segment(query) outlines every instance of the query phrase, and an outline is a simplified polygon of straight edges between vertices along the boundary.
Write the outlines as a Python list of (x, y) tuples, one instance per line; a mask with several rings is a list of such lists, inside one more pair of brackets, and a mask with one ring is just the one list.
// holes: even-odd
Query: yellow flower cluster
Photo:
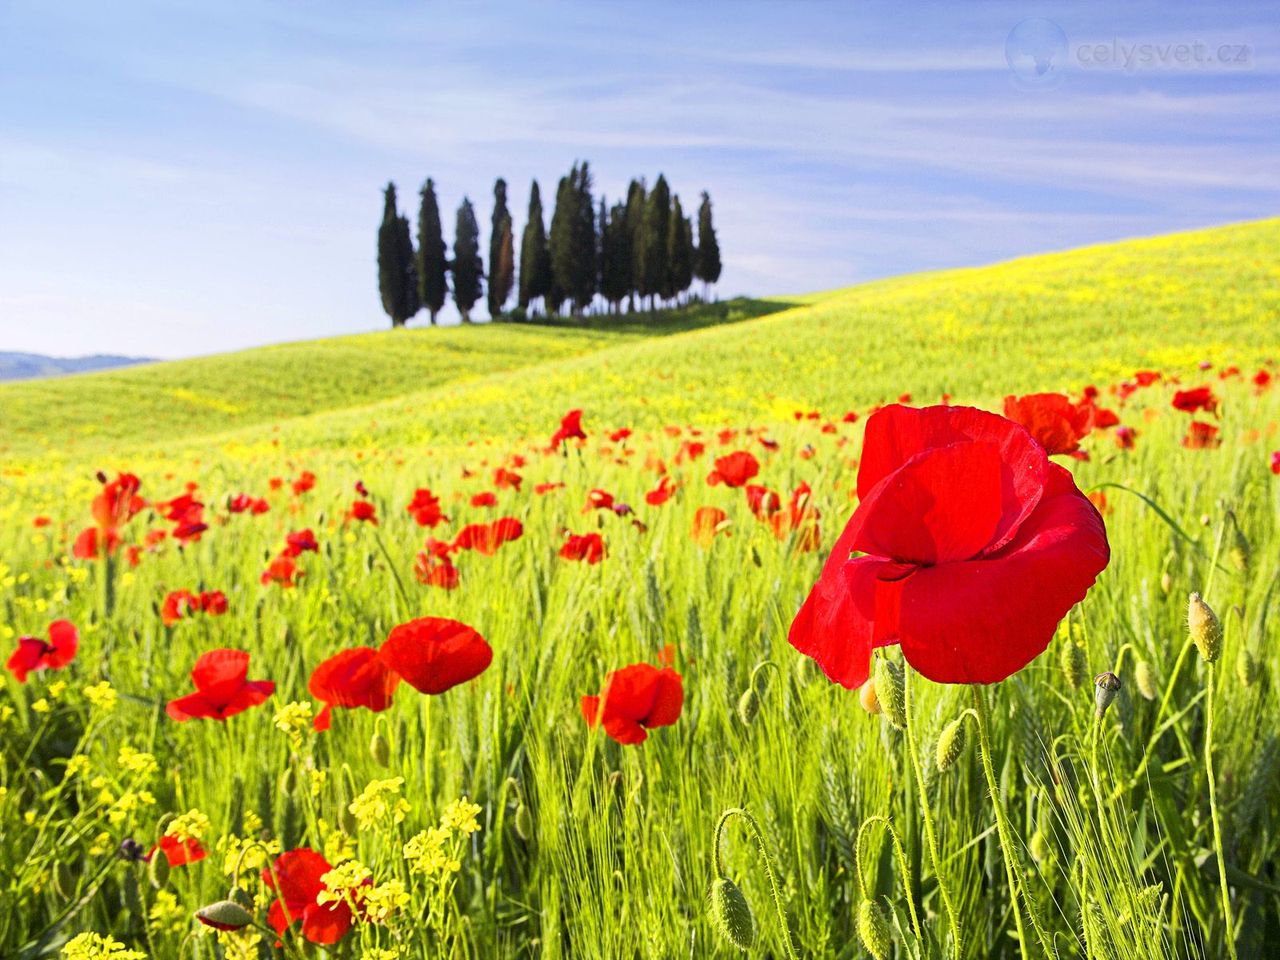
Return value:
[(382, 821), (401, 823), (410, 809), (409, 803), (398, 795), (404, 782), (402, 777), (370, 781), (363, 791), (348, 806), (350, 813), (356, 818), (359, 830), (369, 830)]
[[(268, 861), (280, 854), (281, 846), (278, 840), (257, 840), (251, 836), (242, 838), (234, 835), (220, 836), (214, 848), (223, 856), (223, 874), (231, 876), (239, 863), (242, 874), (260, 870), (267, 865)], [(249, 831), (249, 819), (246, 815), (245, 830)], [(240, 859), (243, 850), (243, 860)]]
[(110, 936), (104, 937), (90, 931), (78, 935), (67, 942), (62, 949), (62, 957), (66, 960), (147, 960), (146, 954), (140, 951), (130, 950)]
[(152, 936), (181, 935), (188, 931), (190, 923), (190, 916), (186, 909), (180, 904), (175, 894), (168, 890), (158, 890), (148, 914), (148, 926)]
[(117, 763), (121, 768), (142, 778), (149, 778), (158, 771), (158, 763), (152, 754), (139, 751), (130, 746), (126, 745), (120, 748), (117, 755)]
[(482, 808), (470, 801), (466, 795), (446, 805), (441, 817), (441, 826), (448, 830), (454, 830), (466, 834), (470, 834), (480, 831), (480, 826), (477, 818)]
[(165, 830), (165, 835), (172, 837), (181, 842), (185, 842), (193, 839), (198, 841), (204, 838), (210, 826), (209, 817), (198, 810), (192, 809), (185, 814), (179, 815), (170, 821)]
[(430, 877), (446, 877), (460, 870), (461, 865), (451, 848), (450, 842), (452, 835), (448, 829), (441, 827), (431, 827), (410, 838), (403, 847), (404, 858), (409, 861), (410, 871)]
[(345, 862), (323, 874), (320, 878), (325, 887), (316, 897), (316, 902), (320, 904), (346, 902), (355, 906), (357, 892), (364, 894), (359, 890), (372, 876), (371, 870), (357, 860), (352, 859)]
[(409, 906), (410, 897), (403, 883), (399, 880), (392, 879), (384, 883), (370, 887), (362, 894), (362, 906), (364, 917), (375, 923), (385, 923), (395, 912)]
[(313, 712), (311, 703), (304, 701), (293, 701), (285, 704), (276, 711), (273, 718), (274, 726), (288, 736), (295, 749), (299, 749), (302, 745), (304, 736), (311, 727)]
[(118, 694), (109, 682), (104, 680), (84, 688), (84, 696), (94, 708), (106, 713), (112, 712), (118, 702)]

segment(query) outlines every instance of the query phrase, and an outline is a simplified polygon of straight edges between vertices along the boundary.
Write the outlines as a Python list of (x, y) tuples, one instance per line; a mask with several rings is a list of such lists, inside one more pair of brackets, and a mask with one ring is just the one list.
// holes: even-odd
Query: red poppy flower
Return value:
[(134, 474), (118, 474), (114, 481), (104, 482), (102, 492), (92, 501), (92, 513), (99, 528), (104, 531), (116, 530), (140, 511), (145, 505), (145, 501), (137, 495), (141, 482)]
[[(459, 584), (459, 572), (449, 558), (447, 552), (441, 556), (434, 555), (428, 551), (417, 553), (414, 569), (415, 575), (420, 583), (448, 590), (456, 589)], [(449, 545), (445, 545), (446, 551)]]
[(158, 851), (163, 854), (171, 867), (182, 866), (205, 859), (207, 852), (199, 840), (193, 837), (182, 840), (170, 835), (166, 834), (161, 836), (157, 844), (148, 855), (148, 860)]
[(611, 493), (599, 488), (595, 488), (589, 491), (586, 504), (583, 509), (583, 513), (598, 509), (612, 509), (615, 502), (615, 498)]
[(561, 444), (570, 439), (578, 439), (585, 440), (586, 436), (581, 426), (581, 421), (583, 414), (582, 409), (575, 409), (570, 411), (563, 417), (559, 428), (553, 435), (550, 442), (550, 450), (560, 449)]
[(685, 441), (678, 451), (675, 459), (677, 464), (698, 459), (705, 453), (705, 444), (697, 441)]
[(40, 515), (34, 517), (32, 523), (33, 527), (38, 528), (42, 528), (51, 525), (52, 521), (48, 516)]
[(646, 503), (652, 506), (657, 506), (666, 503), (674, 494), (676, 487), (671, 481), (668, 476), (663, 476), (660, 481), (657, 487), (645, 493), (645, 499)]
[(519, 539), (523, 533), (523, 525), (518, 519), (506, 517), (488, 524), (471, 524), (464, 527), (458, 534), (452, 546), (457, 550), (473, 550), (486, 556), (493, 555), (502, 544)]
[(680, 716), (684, 699), (681, 675), (671, 668), (659, 668), (641, 662), (610, 673), (600, 696), (583, 696), (581, 700), (582, 713), (589, 727), (601, 724), (608, 735), (621, 744), (637, 744), (646, 741), (650, 729), (674, 724)]
[(122, 542), (118, 534), (113, 530), (100, 531), (98, 527), (88, 527), (81, 532), (74, 543), (73, 548), (73, 555), (79, 559), (95, 559), (104, 554), (114, 554)]
[(442, 521), (449, 519), (442, 513), (439, 499), (428, 489), (420, 488), (415, 490), (413, 499), (406, 507), (406, 511), (412, 515), (419, 526), (434, 527)]
[(200, 599), (187, 590), (177, 590), (169, 593), (163, 601), (161, 611), (162, 623), (167, 627), (171, 627), (180, 621), (182, 617), (198, 609), (199, 609)]
[(310, 471), (303, 471), (292, 483), (292, 490), (296, 495), (300, 495), (314, 488), (316, 481), (316, 475)]
[(287, 588), (295, 586), (297, 577), (302, 575), (294, 559), (286, 553), (282, 553), (272, 560), (267, 570), (262, 573), (260, 579), (262, 584), (267, 585), (275, 583)]
[(394, 692), (401, 678), (389, 670), (376, 649), (369, 647), (359, 647), (342, 651), (320, 663), (313, 671), (308, 684), (308, 691), (325, 705), (312, 724), (317, 731), (329, 730), (333, 706), (349, 709), (362, 707), (374, 712), (381, 712), (390, 706)]
[(60, 619), (52, 622), (48, 629), (48, 642), (32, 636), (19, 637), (17, 650), (8, 659), (6, 667), (19, 683), (25, 684), (29, 673), (47, 669), (63, 669), (75, 659), (78, 648), (78, 631), (69, 621)]
[(375, 505), (367, 500), (358, 499), (353, 502), (347, 515), (350, 520), (361, 522), (368, 522), (376, 526), (378, 522)]
[(378, 652), (379, 657), (385, 665), (422, 693), (440, 694), (483, 673), (492, 660), (492, 649), (482, 636), (472, 628), (458, 621), (446, 618), (426, 617), (412, 620), (394, 627)]
[(320, 878), (333, 868), (321, 854), (308, 848), (300, 848), (280, 854), (271, 867), (263, 869), (262, 882), (277, 895), (268, 912), (268, 924), (281, 936), (291, 924), (301, 921), (302, 937), (312, 943), (326, 945), (337, 943), (350, 929), (354, 920), (351, 906), (344, 900), (333, 903), (319, 904), (316, 898), (328, 888)]
[(1136, 429), (1126, 426), (1119, 426), (1116, 430), (1114, 436), (1116, 444), (1120, 449), (1125, 450), (1133, 449), (1138, 433)]
[(179, 722), (194, 719), (211, 719), (222, 720), (266, 701), (276, 689), (273, 681), (248, 681), (247, 676), (250, 655), (244, 651), (228, 649), (216, 649), (203, 654), (196, 662), (191, 674), (196, 689), (194, 693), (169, 701), (165, 710), (170, 718)]
[(470, 498), (470, 505), (475, 508), (482, 508), (495, 506), (497, 502), (496, 494), (488, 490), (474, 495)]
[(1280, 450), (1272, 452), (1271, 456), (1270, 467), (1272, 474), (1280, 475)]
[[(1062, 616), (1083, 597), (1110, 558), (1103, 520), (1064, 468), (1050, 462), (1044, 450), (1022, 426), (990, 413), (966, 407), (908, 408), (890, 405), (868, 419), (857, 485), (860, 502), (791, 627), (789, 640), (799, 651), (815, 659), (831, 679), (853, 689), (867, 680), (873, 647), (899, 643), (906, 660), (927, 678), (944, 683), (996, 683), (1020, 669), (1046, 649)], [(867, 555), (850, 560), (854, 550)]]
[(561, 482), (546, 482), (535, 485), (534, 490), (535, 494), (539, 495), (543, 495), (565, 487), (565, 484)]
[(570, 535), (559, 551), (559, 556), (564, 559), (576, 561), (585, 561), (590, 565), (598, 564), (605, 554), (604, 542), (598, 533), (589, 533), (584, 535)]
[(1171, 404), (1175, 409), (1192, 414), (1202, 410), (1207, 413), (1214, 413), (1218, 405), (1218, 400), (1208, 385), (1193, 389), (1176, 391)]
[(1260, 369), (1252, 378), (1252, 382), (1255, 386), (1256, 392), (1261, 393), (1269, 387), (1272, 381), (1272, 374), (1268, 371), (1264, 369)]
[(781, 509), (781, 503), (780, 496), (775, 492), (761, 485), (747, 485), (745, 490), (748, 506), (752, 513), (759, 519), (764, 520)]
[(226, 613), (228, 609), (228, 599), (222, 591), (207, 591), (199, 594), (199, 605), (201, 610), (209, 615), (220, 616)]
[(1159, 371), (1137, 371), (1134, 376), (1134, 380), (1139, 387), (1147, 387), (1159, 381), (1162, 375)]
[(716, 507), (703, 506), (695, 512), (691, 536), (699, 545), (708, 546), (719, 532), (728, 535), (728, 518), (726, 512)]
[(707, 476), (707, 483), (713, 486), (721, 483), (734, 488), (741, 487), (759, 473), (759, 463), (753, 455), (745, 451), (740, 451), (715, 459), (713, 471)]
[(519, 492), (523, 478), (519, 474), (504, 468), (499, 468), (494, 472), (493, 479), (494, 486), (500, 489), (511, 489)]
[(282, 555), (295, 558), (300, 556), (304, 552), (318, 552), (318, 543), (310, 528), (290, 533), (286, 535), (286, 545), (282, 552)]
[(767, 518), (777, 540), (782, 540), (792, 534), (796, 534), (793, 540), (793, 549), (802, 552), (814, 552), (820, 545), (819, 511), (810, 505), (811, 489), (807, 483), (802, 483), (792, 494), (786, 509), (774, 513)]
[(621, 428), (611, 433), (609, 436), (610, 441), (614, 443), (619, 443), (624, 441), (632, 435), (633, 431), (629, 428)]
[(1078, 406), (1062, 393), (1039, 393), (1019, 397), (1007, 396), (1004, 401), (1004, 416), (1024, 426), (1050, 455), (1069, 454), (1078, 450), (1081, 440), (1091, 431), (1093, 418), (1091, 408)]
[(1189, 426), (1188, 430), (1181, 442), (1183, 446), (1189, 449), (1214, 449), (1221, 445), (1218, 428), (1211, 424), (1194, 420)]

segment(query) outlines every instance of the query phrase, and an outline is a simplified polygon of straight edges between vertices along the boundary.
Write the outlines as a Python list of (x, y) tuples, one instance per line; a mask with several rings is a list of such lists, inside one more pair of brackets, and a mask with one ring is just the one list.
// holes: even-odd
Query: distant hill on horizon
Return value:
[(79, 357), (54, 357), (40, 354), (0, 351), (0, 382), (60, 376), (131, 366), (155, 362), (153, 358), (134, 357), (98, 354)]

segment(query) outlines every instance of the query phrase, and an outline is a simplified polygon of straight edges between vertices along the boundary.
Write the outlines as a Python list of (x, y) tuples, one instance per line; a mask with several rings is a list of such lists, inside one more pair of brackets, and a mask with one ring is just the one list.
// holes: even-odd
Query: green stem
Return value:
[(904, 664), (903, 679), (907, 745), (920, 803), (921, 814), (928, 850), (950, 928), (954, 957), (958, 959), (962, 954), (962, 931), (958, 915), (941, 867), (941, 860), (933, 816), (929, 806), (924, 779), (924, 773), (913, 725), (912, 692), (912, 667)]
[(922, 932), (916, 908), (912, 886), (912, 876), (901, 840), (890, 819), (882, 815), (872, 815), (865, 820), (859, 829), (855, 844), (855, 865), (864, 898), (870, 898), (870, 886), (866, 881), (862, 873), (863, 859), (861, 853), (864, 834), (868, 827), (874, 823), (882, 823), (890, 836), (906, 896), (914, 933), (918, 944), (924, 944)]
[(1215, 670), (1213, 664), (1208, 664), (1208, 694), (1207, 698), (1204, 746), (1210, 808), (1215, 850), (1218, 865), (1226, 943), (1230, 960), (1236, 960), (1237, 954), (1234, 936), (1230, 898), (1223, 847), (1220, 820), (1216, 796), (1215, 777), (1212, 762), (1212, 749), (1215, 683)]
[(1153, 731), (1145, 747), (1143, 756), (1125, 786), (1116, 790), (1110, 798), (1114, 803), (1126, 789), (1131, 789), (1137, 785), (1149, 764), (1156, 744), (1163, 732), (1161, 721), (1171, 702), (1176, 682), (1186, 659), (1194, 645), (1192, 640), (1188, 639), (1183, 644), (1168, 680), (1153, 726)]
[(981, 687), (976, 685), (972, 687), (979, 732), (982, 766), (996, 815), (997, 829), (1009, 884), (1021, 953), (1023, 957), (1029, 956), (1022, 912), (1024, 906), (1042, 950), (1048, 958), (1056, 955), (1036, 917), (1030, 898), (1022, 882), (1020, 859), (1016, 857), (1011, 830), (1004, 807), (992, 760), (988, 705)]
[(400, 597), (405, 606), (406, 615), (410, 614), (412, 607), (405, 586), (395, 563), (391, 557), (380, 535), (375, 530), (373, 537), (387, 563)]
[(722, 879), (727, 877), (722, 848), (722, 837), (726, 826), (731, 817), (738, 816), (745, 820), (756, 843), (769, 882), (772, 898), (779, 923), (786, 956), (791, 960), (798, 960), (792, 941), (788, 922), (782, 900), (781, 889), (763, 835), (755, 818), (743, 808), (730, 808), (724, 812), (718, 820), (715, 832), (713, 851), (713, 864), (718, 878)]

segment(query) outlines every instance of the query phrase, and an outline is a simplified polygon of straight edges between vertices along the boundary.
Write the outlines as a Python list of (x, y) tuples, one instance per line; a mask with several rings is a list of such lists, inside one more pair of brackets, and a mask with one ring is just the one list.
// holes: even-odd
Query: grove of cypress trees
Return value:
[(722, 271), (721, 256), (717, 238), (712, 219), (712, 207), (709, 195), (705, 190), (701, 196), (701, 203), (698, 213), (698, 237), (694, 273), (704, 283), (704, 299), (708, 293), (707, 288), (718, 280)]
[(383, 307), (391, 319), (394, 328), (403, 326), (418, 310), (418, 300), (415, 289), (414, 254), (408, 221), (398, 213), (395, 183), (389, 183), (384, 191), (384, 211), (378, 234), (377, 254), (379, 289)]
[(470, 322), (470, 311), (481, 295), (483, 266), (479, 251), (479, 231), (473, 208), (469, 200), (465, 197), (457, 212), (455, 233), (454, 256), (451, 265), (455, 301), (464, 324)]
[(522, 235), (518, 295), (518, 304), (521, 309), (528, 309), (533, 302), (547, 294), (550, 288), (550, 257), (538, 182), (534, 180), (531, 187), (527, 222)]
[(494, 207), (491, 223), (489, 258), (488, 308), (491, 317), (496, 319), (500, 316), (513, 288), (515, 271), (512, 226), (512, 219), (507, 207), (507, 186), (504, 179), (499, 178), (494, 185)]
[(447, 265), (446, 249), (442, 231), (442, 224), (433, 182), (429, 177), (419, 192), (421, 199), (418, 220), (418, 247), (416, 265), (418, 293), (421, 304), (429, 311), (431, 325), (436, 325), (438, 312), (443, 307), (447, 293), (446, 273)]
[(670, 215), (670, 192), (664, 177), (660, 174), (653, 188), (647, 195), (641, 229), (641, 240), (637, 265), (639, 276), (637, 291), (642, 297), (649, 297), (652, 309), (654, 296), (665, 298), (668, 285), (668, 238)]

